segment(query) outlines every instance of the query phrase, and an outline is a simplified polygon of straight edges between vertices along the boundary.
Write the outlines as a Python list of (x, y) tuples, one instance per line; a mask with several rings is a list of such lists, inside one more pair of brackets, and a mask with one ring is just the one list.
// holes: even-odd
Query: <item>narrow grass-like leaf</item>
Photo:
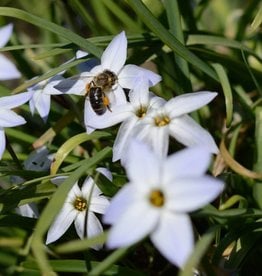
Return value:
[(117, 2), (110, 0), (102, 0), (104, 5), (121, 21), (130, 29), (133, 31), (131, 32), (136, 32), (140, 33), (142, 30), (140, 26), (129, 16), (129, 14), (122, 9), (121, 8)]
[(80, 47), (80, 48), (97, 57), (100, 57), (102, 53), (102, 50), (90, 42), (86, 40), (82, 37), (69, 30), (49, 21), (19, 9), (4, 7), (0, 7), (0, 15), (3, 16), (12, 17), (23, 20), (36, 26), (40, 27), (56, 34), (62, 38), (63, 38)]
[(255, 164), (254, 166), (254, 170), (258, 172), (262, 173), (262, 108), (261, 106), (257, 106), (255, 110), (255, 118), (256, 122), (255, 129), (255, 135), (256, 153), (257, 159)]
[(252, 32), (253, 31), (254, 31), (261, 25), (262, 21), (262, 7), (261, 5), (251, 25)]
[(233, 117), (233, 100), (231, 87), (226, 73), (222, 65), (221, 65), (217, 63), (215, 64), (213, 64), (213, 66), (219, 78), (221, 86), (222, 86), (225, 99), (226, 111), (226, 126), (229, 127), (230, 127)]
[(228, 151), (225, 145), (224, 139), (222, 139), (220, 145), (220, 151), (225, 162), (232, 170), (243, 176), (248, 177), (252, 179), (262, 179), (262, 173), (260, 173), (249, 170), (240, 164), (235, 160), (232, 157)]
[(68, 154), (81, 143), (95, 139), (98, 139), (104, 137), (109, 137), (110, 135), (109, 133), (103, 132), (96, 132), (89, 134), (85, 133), (87, 132), (76, 135), (68, 140), (60, 147), (55, 155), (54, 160), (55, 160), (52, 164), (50, 169), (51, 175), (55, 175), (59, 168), (62, 163)]
[(210, 245), (214, 238), (218, 227), (215, 227), (211, 229), (206, 233), (205, 233), (197, 243), (193, 252), (189, 258), (182, 271), (181, 269), (179, 273), (178, 272), (178, 276), (192, 276), (193, 274), (194, 269), (197, 267), (201, 260), (201, 259), (207, 251), (210, 246)]
[(106, 258), (98, 265), (93, 268), (89, 273), (90, 276), (102, 275), (105, 271), (111, 267), (128, 252), (129, 247), (125, 247), (116, 250), (112, 253)]
[(259, 55), (258, 56), (254, 50), (248, 47), (242, 43), (238, 41), (228, 38), (218, 36), (210, 35), (203, 35), (189, 34), (186, 43), (186, 45), (190, 46), (193, 45), (208, 45), (221, 46), (233, 48), (247, 52), (255, 57), (260, 61), (262, 61), (262, 59)]
[(177, 54), (196, 67), (204, 72), (213, 79), (218, 81), (218, 78), (216, 74), (209, 65), (204, 62), (191, 52), (160, 23), (140, 0), (127, 0), (130, 5), (151, 31), (156, 34), (159, 38)]
[(93, 10), (95, 14), (96, 19), (103, 27), (107, 32), (112, 33), (116, 33), (118, 32), (118, 28), (115, 23), (110, 16), (107, 9), (104, 4), (103, 1), (92, 0), (90, 1), (93, 7)]
[(88, 58), (83, 58), (85, 59), (78, 59), (71, 62), (66, 63), (59, 66), (38, 77), (32, 79), (24, 83), (16, 88), (13, 92), (16, 93), (26, 90), (29, 87), (41, 81), (49, 78), (61, 72), (79, 64), (83, 62), (88, 60)]
[[(171, 33), (184, 45), (185, 45), (184, 36), (181, 23), (181, 17), (177, 0), (165, 0), (164, 3), (167, 16)], [(178, 73), (178, 79), (181, 81), (177, 82), (180, 84), (181, 88), (180, 87), (180, 92), (188, 91), (192, 91), (192, 87), (191, 85), (188, 64), (185, 59), (184, 59), (179, 56), (175, 55), (175, 62), (178, 68), (179, 68)]]
[(223, 210), (228, 209), (231, 207), (232, 207), (237, 203), (239, 203), (240, 204), (242, 208), (246, 208), (248, 204), (247, 203), (247, 199), (242, 196), (238, 195), (234, 195), (230, 197), (227, 201), (220, 205), (220, 206), (219, 210)]
[(18, 129), (12, 128), (6, 128), (5, 131), (8, 137), (11, 137), (15, 139), (26, 143), (31, 144), (35, 141), (36, 138), (33, 136)]
[(256, 78), (256, 77), (252, 71), (249, 64), (248, 63), (246, 59), (246, 57), (244, 51), (241, 51), (242, 57), (245, 65), (255, 85), (257, 89), (260, 94), (261, 98), (262, 96), (262, 89), (259, 84)]
[[(55, 272), (76, 273), (86, 273), (82, 275), (92, 275), (87, 271), (86, 262), (87, 261), (76, 259), (65, 259), (61, 260), (50, 260), (50, 264), (52, 268)], [(113, 265), (113, 266), (102, 274), (102, 275), (107, 276), (117, 275), (134, 276), (144, 276), (145, 274), (130, 268), (116, 265)], [(38, 266), (36, 262), (27, 260), (27, 261), (22, 262), (20, 267), (18, 268), (25, 273), (21, 275), (33, 275), (31, 276), (35, 275), (39, 276), (40, 275)], [(99, 262), (93, 261), (91, 261), (91, 267), (99, 265)], [(31, 274), (34, 273), (36, 274)]]
[(55, 248), (55, 252), (60, 253), (58, 254), (64, 253), (62, 254), (69, 253), (77, 252), (81, 251), (86, 250), (92, 246), (95, 245), (99, 244), (103, 244), (106, 240), (107, 235), (104, 231), (102, 234), (98, 236), (80, 240), (73, 240), (66, 243), (60, 245)]

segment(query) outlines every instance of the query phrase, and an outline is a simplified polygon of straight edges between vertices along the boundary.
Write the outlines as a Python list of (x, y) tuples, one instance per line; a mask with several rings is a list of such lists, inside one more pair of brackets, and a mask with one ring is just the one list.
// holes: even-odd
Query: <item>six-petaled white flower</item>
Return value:
[[(77, 183), (73, 186), (69, 193), (61, 210), (55, 219), (48, 231), (47, 236), (46, 244), (53, 242), (60, 238), (67, 230), (74, 221), (75, 228), (78, 235), (82, 240), (85, 237), (93, 237), (98, 235), (102, 233), (103, 231), (102, 225), (94, 213), (103, 214), (108, 206), (109, 206), (109, 202), (107, 198), (103, 196), (101, 191), (96, 185), (91, 177), (87, 177), (80, 189)], [(59, 184), (63, 182), (66, 177), (58, 177), (52, 180), (55, 183)], [(110, 174), (104, 172), (104, 170), (100, 170), (101, 173), (105, 174), (105, 176), (111, 180)], [(99, 244), (92, 247), (97, 250), (103, 246)]]
[(130, 182), (123, 186), (121, 190), (113, 197), (110, 205), (103, 218), (104, 223), (112, 224), (107, 241), (107, 247), (111, 249), (119, 247), (129, 246), (139, 241), (149, 235), (151, 240), (157, 249), (172, 263), (182, 268), (189, 256), (192, 252), (194, 239), (190, 218), (187, 213), (195, 210), (205, 205), (216, 198), (223, 189), (223, 183), (220, 181), (210, 176), (204, 175), (210, 161), (210, 154), (205, 148), (195, 147), (185, 149), (164, 159), (159, 157), (145, 144), (135, 139), (131, 144), (127, 154), (126, 171)]
[(203, 91), (202, 92), (188, 93), (172, 98), (159, 108), (150, 110), (141, 122), (133, 131), (133, 135), (139, 139), (147, 142), (159, 156), (166, 156), (168, 152), (169, 136), (171, 136), (184, 145), (190, 147), (192, 146), (203, 145), (212, 153), (218, 153), (218, 149), (213, 138), (208, 131), (203, 128), (198, 124), (187, 114), (200, 108), (209, 103), (218, 93), (213, 92)]
[[(113, 111), (114, 106), (122, 104), (126, 102), (126, 97), (123, 88), (132, 89), (135, 85), (138, 79), (138, 75), (142, 75), (147, 81), (150, 87), (162, 80), (159, 75), (141, 67), (134, 65), (124, 65), (127, 57), (127, 39), (124, 31), (119, 34), (120, 35), (115, 36), (103, 53), (101, 57), (101, 64), (94, 67), (88, 72), (84, 72), (74, 78), (68, 79), (58, 84), (56, 88), (68, 94), (86, 95), (88, 92), (87, 86), (93, 81), (95, 77), (104, 72), (110, 72), (115, 78), (114, 84), (112, 86), (106, 93), (110, 103), (110, 110)], [(89, 116), (97, 116), (94, 111), (88, 99), (85, 103), (85, 124), (87, 127), (87, 132), (91, 132), (94, 130), (88, 126), (89, 120)], [(109, 108), (105, 114), (109, 114)]]
[[(6, 57), (2, 54), (0, 54), (0, 80), (5, 80), (16, 79), (21, 77), (21, 73), (17, 70), (16, 66)], [(9, 24), (5, 26), (0, 28), (0, 48), (4, 47), (10, 38), (10, 37), (12, 34), (13, 29), (13, 25), (11, 24)]]
[(4, 130), (4, 128), (9, 127), (13, 127), (25, 124), (26, 122), (24, 118), (13, 111), (10, 109), (12, 109), (21, 105), (25, 103), (31, 98), (32, 94), (31, 92), (24, 92), (26, 93), (21, 93), (16, 95), (1, 97), (0, 100), (0, 158), (1, 160), (6, 144), (6, 140)]

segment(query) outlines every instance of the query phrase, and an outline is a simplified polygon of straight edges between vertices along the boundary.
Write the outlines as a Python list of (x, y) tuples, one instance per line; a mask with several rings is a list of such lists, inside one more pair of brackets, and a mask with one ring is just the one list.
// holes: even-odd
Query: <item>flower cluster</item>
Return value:
[[(81, 187), (76, 183), (70, 191), (61, 210), (57, 215), (47, 234), (46, 244), (54, 242), (62, 236), (74, 221), (77, 235), (81, 238), (96, 236), (102, 233), (104, 227), (94, 213), (102, 214), (103, 223), (111, 225), (106, 245), (109, 249), (132, 245), (148, 236), (157, 249), (173, 264), (182, 268), (193, 250), (194, 238), (189, 213), (200, 208), (215, 199), (223, 191), (223, 182), (204, 174), (209, 166), (212, 153), (218, 153), (218, 149), (214, 140), (210, 133), (193, 120), (189, 114), (211, 102), (218, 93), (206, 91), (188, 93), (166, 100), (154, 94), (149, 89), (161, 81), (161, 76), (151, 71), (135, 65), (125, 65), (127, 56), (127, 40), (125, 32), (120, 32), (111, 42), (101, 56), (101, 63), (92, 65), (90, 69), (70, 78), (65, 79), (62, 73), (28, 88), (28, 92), (0, 98), (0, 158), (5, 150), (5, 139), (4, 128), (16, 126), (26, 123), (24, 119), (11, 110), (29, 101), (31, 114), (37, 110), (42, 119), (46, 122), (50, 109), (51, 95), (77, 95), (85, 97), (84, 116), (84, 124), (88, 134), (97, 129), (103, 129), (121, 123), (113, 147), (113, 162), (120, 160), (125, 169), (129, 180), (111, 200), (103, 195), (91, 176), (87, 177)], [(170, 136), (187, 148), (179, 152), (170, 154), (169, 143)], [(11, 26), (0, 29), (2, 41), (0, 45), (4, 45), (10, 36)], [(112, 181), (111, 173), (101, 167), (98, 171)], [(56, 177), (51, 181), (58, 185), (64, 182), (65, 177)], [(9, 79), (2, 74), (0, 69), (0, 79)], [(9, 77), (14, 78), (20, 75), (12, 75), (10, 70)], [(94, 249), (101, 249), (103, 245), (96, 245)], [(82, 52), (77, 58), (87, 54)]]

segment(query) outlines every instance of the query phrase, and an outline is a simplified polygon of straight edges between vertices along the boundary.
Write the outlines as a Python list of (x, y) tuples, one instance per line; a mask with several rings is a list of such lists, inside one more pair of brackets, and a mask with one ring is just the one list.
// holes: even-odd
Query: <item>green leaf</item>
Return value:
[(0, 7), (0, 15), (2, 16), (13, 17), (27, 22), (39, 27), (47, 30), (56, 34), (60, 37), (65, 39), (76, 45), (80, 48), (97, 57), (100, 57), (102, 53), (102, 49), (99, 48), (90, 42), (86, 40), (80, 36), (69, 30), (49, 21), (19, 9), (4, 7)]
[(197, 243), (193, 252), (189, 258), (182, 271), (181, 269), (179, 273), (178, 272), (178, 276), (190, 276), (194, 275), (192, 274), (195, 268), (197, 268), (201, 260), (201, 259), (208, 250), (215, 236), (218, 227), (215, 227), (211, 229), (200, 238)]
[(251, 25), (252, 32), (253, 31), (254, 31), (261, 25), (262, 21), (262, 7), (261, 5)]
[(190, 63), (195, 66), (202, 71), (212, 78), (218, 81), (218, 78), (216, 74), (209, 65), (208, 65), (200, 59), (194, 54), (190, 51), (175, 37), (160, 23), (140, 0), (127, 0), (130, 5), (151, 31), (156, 34), (156, 36), (160, 38), (160, 40), (168, 46), (177, 54)]
[(109, 133), (103, 132), (95, 132), (91, 134), (87, 134), (86, 132), (76, 135), (65, 142), (58, 150), (54, 158), (55, 161), (52, 163), (51, 168), (51, 175), (55, 175), (59, 168), (62, 163), (69, 153), (80, 144), (84, 142), (89, 141), (94, 139), (98, 139), (104, 137), (109, 137), (110, 135)]
[(222, 86), (224, 95), (225, 96), (226, 114), (226, 126), (229, 127), (230, 127), (233, 117), (233, 100), (231, 87), (226, 73), (222, 65), (221, 65), (217, 63), (215, 64), (213, 64), (213, 66), (219, 78), (221, 86)]

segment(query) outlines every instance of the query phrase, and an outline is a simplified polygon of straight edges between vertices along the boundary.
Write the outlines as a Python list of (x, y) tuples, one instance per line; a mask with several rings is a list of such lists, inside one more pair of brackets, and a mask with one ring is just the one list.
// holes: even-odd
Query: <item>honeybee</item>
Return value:
[(116, 82), (117, 80), (117, 76), (112, 72), (108, 70), (104, 70), (103, 72), (94, 77), (92, 81), (86, 85), (86, 93), (89, 97), (90, 102), (91, 106), (96, 114), (98, 115), (102, 115), (106, 112), (107, 108), (110, 112), (111, 111), (110, 107), (110, 103), (109, 99), (106, 94), (113, 86)]

